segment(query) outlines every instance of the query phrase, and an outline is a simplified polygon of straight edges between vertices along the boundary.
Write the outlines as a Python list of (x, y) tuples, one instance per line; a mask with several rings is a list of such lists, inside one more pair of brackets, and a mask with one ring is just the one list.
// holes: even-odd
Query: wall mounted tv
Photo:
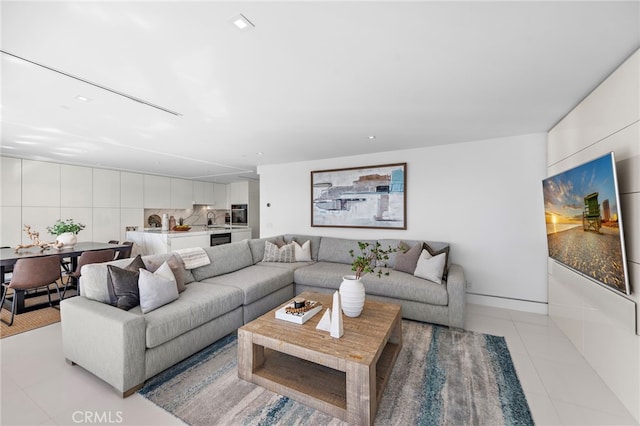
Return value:
[(621, 212), (618, 191), (614, 153), (608, 154), (556, 175), (543, 179), (543, 191), (549, 256), (559, 262), (610, 289), (625, 294), (630, 294)]

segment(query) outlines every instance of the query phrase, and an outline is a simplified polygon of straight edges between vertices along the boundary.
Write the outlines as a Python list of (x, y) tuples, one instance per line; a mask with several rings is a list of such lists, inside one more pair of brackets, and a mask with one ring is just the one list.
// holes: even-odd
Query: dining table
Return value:
[[(70, 259), (70, 270), (74, 271), (77, 267), (79, 256), (86, 251), (93, 251), (107, 249), (112, 249), (116, 251), (124, 252), (132, 248), (128, 245), (97, 242), (79, 242), (69, 247), (42, 249), (38, 247), (34, 247), (25, 249), (5, 248), (0, 249), (0, 277), (3, 283), (6, 283), (5, 275), (7, 268), (12, 266), (20, 259), (55, 255), (63, 259)], [(29, 311), (43, 307), (39, 305), (25, 307), (25, 297), (24, 292), (17, 292), (18, 296), (16, 309), (16, 313), (20, 313)], [(6, 288), (2, 285), (2, 292)], [(48, 306), (48, 302), (44, 305)]]

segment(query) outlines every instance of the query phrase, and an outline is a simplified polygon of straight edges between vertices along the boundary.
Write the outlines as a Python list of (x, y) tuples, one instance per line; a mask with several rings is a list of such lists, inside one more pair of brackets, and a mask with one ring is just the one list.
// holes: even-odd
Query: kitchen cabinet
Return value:
[(193, 181), (193, 204), (213, 205), (215, 200), (214, 195), (214, 183), (211, 182)]
[(0, 205), (5, 206), (21, 206), (22, 202), (22, 166), (21, 159), (4, 157), (0, 157), (0, 170), (1, 182)]
[(235, 182), (231, 183), (227, 186), (228, 194), (228, 201), (229, 205), (234, 204), (249, 204), (249, 181), (243, 181), (241, 182)]
[(168, 208), (171, 204), (171, 178), (151, 175), (143, 175), (144, 208)]
[(174, 251), (187, 248), (200, 247), (206, 248), (210, 246), (210, 234), (203, 235), (189, 236), (168, 238), (169, 246), (169, 251)]
[(144, 207), (144, 180), (142, 174), (125, 172), (120, 172), (120, 203), (121, 208), (133, 208), (140, 209)]
[(22, 160), (22, 205), (32, 207), (60, 207), (60, 192), (61, 188), (60, 175), (60, 164), (28, 160)]
[(232, 233), (231, 234), (231, 241), (232, 243), (241, 241), (247, 239), (251, 239), (251, 229), (242, 230), (234, 229)]
[(228, 209), (229, 207), (227, 200), (227, 185), (224, 184), (214, 183), (214, 197), (212, 205), (217, 209)]
[(120, 172), (111, 170), (101, 169), (93, 169), (93, 207), (106, 208), (120, 208), (120, 193), (121, 189), (120, 180)]
[[(0, 217), (2, 217), (2, 221), (0, 223), (0, 246), (14, 247), (17, 245), (22, 243), (22, 236), (24, 235), (25, 244), (28, 240), (27, 232), (22, 232), (23, 226), (21, 212), (21, 207), (17, 206), (2, 206), (0, 209)], [(48, 241), (48, 238), (42, 238), (45, 235), (46, 231), (41, 233), (42, 241)]]
[(66, 165), (62, 164), (60, 170), (60, 207), (92, 207), (93, 201), (93, 187), (92, 168), (86, 167)]
[(169, 207), (173, 209), (187, 209), (192, 208), (193, 202), (193, 181), (182, 179), (170, 178), (170, 203)]

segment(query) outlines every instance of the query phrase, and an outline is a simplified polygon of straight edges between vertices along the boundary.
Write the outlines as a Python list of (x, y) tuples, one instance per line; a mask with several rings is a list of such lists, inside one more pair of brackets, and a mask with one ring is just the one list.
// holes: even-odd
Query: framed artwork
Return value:
[(406, 229), (406, 163), (399, 163), (364, 167), (311, 171), (311, 227), (334, 227)]

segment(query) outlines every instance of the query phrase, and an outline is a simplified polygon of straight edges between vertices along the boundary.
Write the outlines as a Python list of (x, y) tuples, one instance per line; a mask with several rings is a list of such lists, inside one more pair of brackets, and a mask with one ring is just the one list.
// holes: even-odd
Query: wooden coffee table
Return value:
[(317, 325), (327, 307), (331, 307), (332, 295), (306, 292), (298, 295), (309, 300), (321, 301), (324, 309), (302, 325), (275, 319), (275, 309), (238, 329), (238, 374), (240, 378), (286, 396), (352, 424), (369, 425), (373, 423), (381, 397), (402, 345), (401, 306), (367, 300), (362, 314), (356, 318), (343, 317), (344, 335), (339, 339), (330, 337), (328, 332), (316, 330)]

